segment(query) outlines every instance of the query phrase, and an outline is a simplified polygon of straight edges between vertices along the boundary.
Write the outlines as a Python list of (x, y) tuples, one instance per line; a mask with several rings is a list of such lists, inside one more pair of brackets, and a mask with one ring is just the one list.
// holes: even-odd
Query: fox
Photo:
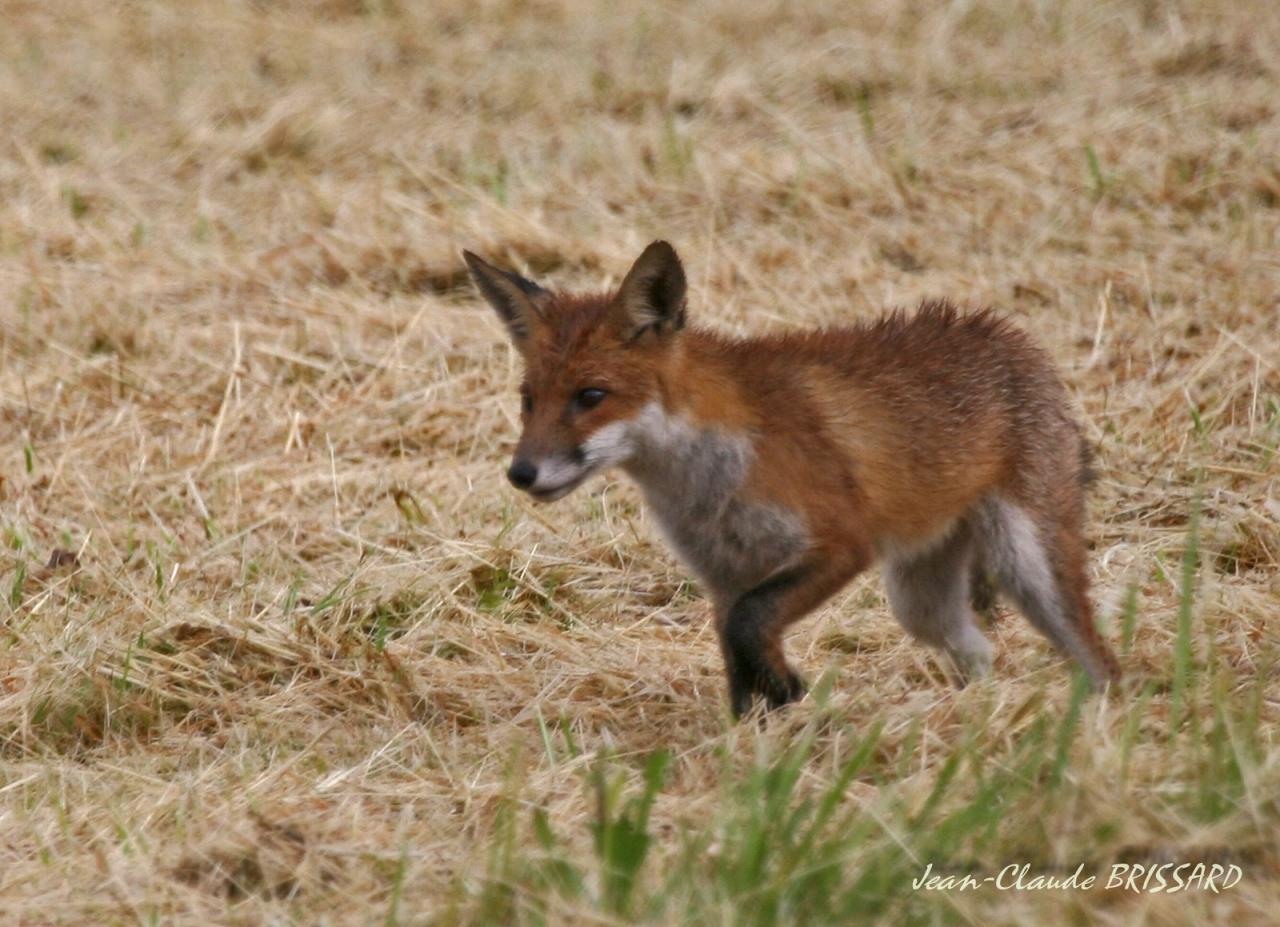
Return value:
[(734, 719), (762, 704), (766, 712), (803, 698), (807, 688), (784, 656), (783, 633), (872, 565), (880, 562), (890, 610), (909, 635), (949, 657), (962, 684), (991, 672), (994, 650), (978, 624), (974, 604), (994, 590), (1004, 595), (1058, 651), (1079, 663), (1097, 690), (1120, 678), (1120, 666), (1094, 626), (1084, 537), (1085, 493), (1090, 477), (1089, 449), (1050, 356), (1008, 318), (991, 309), (963, 310), (942, 299), (850, 326), (736, 337), (687, 324), (687, 283), (681, 259), (667, 241), (648, 244), (613, 291), (577, 294), (550, 289), (465, 251), (462, 256), (481, 297), (497, 312), (522, 360), (521, 430), (506, 477), (540, 504), (562, 499), (595, 475), (617, 467), (635, 482), (661, 533), (710, 598)]

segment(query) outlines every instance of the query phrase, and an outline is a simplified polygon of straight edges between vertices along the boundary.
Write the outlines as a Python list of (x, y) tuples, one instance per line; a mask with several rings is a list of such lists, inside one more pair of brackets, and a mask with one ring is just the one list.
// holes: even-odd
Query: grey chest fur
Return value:
[(809, 542), (802, 518), (788, 509), (742, 499), (742, 489), (751, 464), (752, 452), (749, 438), (717, 430), (700, 429), (651, 407), (637, 420), (635, 452), (625, 468), (640, 486), (650, 510), (671, 547), (717, 600), (732, 600), (798, 559)]

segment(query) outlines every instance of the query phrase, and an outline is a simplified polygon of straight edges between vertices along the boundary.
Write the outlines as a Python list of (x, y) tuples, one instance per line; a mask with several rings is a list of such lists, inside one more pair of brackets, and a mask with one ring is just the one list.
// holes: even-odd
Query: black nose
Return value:
[(537, 478), (537, 466), (526, 460), (520, 459), (513, 462), (507, 473), (508, 478), (515, 487), (524, 490), (533, 485)]

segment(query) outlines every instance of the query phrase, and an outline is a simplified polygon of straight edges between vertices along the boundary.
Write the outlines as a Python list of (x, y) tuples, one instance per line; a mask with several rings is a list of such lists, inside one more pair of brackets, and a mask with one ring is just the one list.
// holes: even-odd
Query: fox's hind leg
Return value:
[(997, 591), (991, 576), (979, 554), (980, 550), (975, 543), (975, 559), (970, 571), (970, 601), (974, 610), (980, 615), (989, 619), (996, 604)]
[(1085, 566), (1085, 547), (1077, 516), (1062, 511), (1057, 518), (996, 496), (980, 506), (975, 521), (983, 558), (995, 575), (999, 587), (1058, 650), (1080, 662), (1096, 688), (1119, 676), (1118, 665), (1096, 632), (1087, 591), (1088, 581)]
[(974, 570), (974, 543), (969, 527), (962, 524), (941, 542), (922, 552), (899, 556), (887, 562), (884, 571), (886, 589), (892, 611), (905, 629), (922, 642), (945, 651), (967, 681), (989, 673), (992, 662), (992, 647), (976, 624), (971, 602), (971, 583)]

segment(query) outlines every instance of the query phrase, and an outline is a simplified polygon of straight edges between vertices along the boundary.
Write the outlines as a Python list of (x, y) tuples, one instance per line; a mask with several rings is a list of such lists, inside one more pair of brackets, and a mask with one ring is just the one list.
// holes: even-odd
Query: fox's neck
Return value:
[(644, 408), (633, 424), (634, 452), (623, 468), (639, 485), (649, 503), (663, 509), (678, 507), (694, 518), (709, 517), (719, 511), (745, 478), (751, 454), (751, 441), (747, 434), (692, 419), (685, 411), (675, 411), (656, 400)]
[(794, 511), (749, 497), (744, 489), (755, 453), (750, 430), (726, 428), (721, 422), (697, 421), (656, 402), (646, 408), (635, 422), (634, 454), (624, 467), (642, 489), (650, 515), (674, 550), (722, 606), (734, 600), (778, 570), (794, 562), (809, 543), (803, 519)]
[(623, 468), (640, 486), (651, 505), (693, 506), (696, 512), (718, 507), (740, 486), (747, 472), (752, 454), (751, 415), (714, 336), (695, 330), (687, 331), (666, 365), (659, 394), (644, 407), (629, 428), (634, 451)]

